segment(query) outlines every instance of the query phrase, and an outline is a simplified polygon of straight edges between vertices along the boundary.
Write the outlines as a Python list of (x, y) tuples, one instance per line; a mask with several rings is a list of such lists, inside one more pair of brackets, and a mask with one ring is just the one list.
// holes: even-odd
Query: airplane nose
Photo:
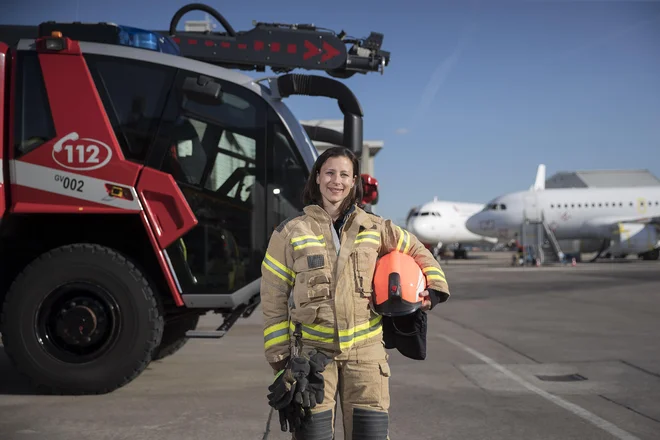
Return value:
[(484, 224), (488, 221), (482, 213), (478, 213), (468, 218), (465, 224), (466, 228), (471, 232), (478, 235), (485, 235), (485, 231)]
[(475, 230), (477, 229), (478, 221), (476, 218), (479, 214), (475, 214), (467, 219), (465, 225), (468, 230), (473, 233), (478, 234), (479, 232)]
[(424, 242), (428, 241), (430, 237), (428, 236), (431, 228), (426, 218), (414, 217), (409, 220), (407, 227), (408, 231), (415, 235), (418, 239)]

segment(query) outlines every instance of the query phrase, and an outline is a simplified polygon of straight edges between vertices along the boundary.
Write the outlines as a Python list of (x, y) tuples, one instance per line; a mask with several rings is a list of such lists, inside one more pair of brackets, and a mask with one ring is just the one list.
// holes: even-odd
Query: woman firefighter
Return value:
[(386, 440), (389, 429), (389, 380), (390, 372), (383, 333), (383, 319), (393, 319), (387, 312), (387, 301), (375, 308), (373, 297), (374, 275), (379, 258), (395, 252), (417, 263), (416, 268), (426, 281), (417, 301), (409, 301), (407, 314), (428, 310), (449, 297), (449, 289), (442, 269), (430, 252), (411, 234), (391, 222), (361, 209), (358, 205), (362, 197), (359, 163), (356, 156), (344, 147), (327, 149), (314, 164), (304, 191), (304, 210), (299, 216), (285, 220), (273, 231), (262, 267), (261, 298), (264, 321), (265, 356), (276, 374), (268, 396), (269, 404), (279, 412), (282, 431), (288, 426), (295, 440), (334, 438), (334, 419), (337, 400), (341, 401), (345, 440), (365, 438)]

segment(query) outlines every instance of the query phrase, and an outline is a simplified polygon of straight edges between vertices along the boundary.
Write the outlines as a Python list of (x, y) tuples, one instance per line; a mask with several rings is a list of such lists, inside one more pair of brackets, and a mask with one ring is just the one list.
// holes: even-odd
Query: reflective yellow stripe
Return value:
[(339, 336), (340, 348), (343, 349), (349, 348), (356, 343), (363, 341), (378, 335), (382, 332), (382, 316), (378, 316), (365, 323), (357, 326), (351, 329), (341, 330), (339, 332)]
[[(339, 337), (340, 349), (346, 349), (357, 343), (379, 335), (382, 331), (382, 317), (378, 316), (365, 323), (350, 329), (342, 330), (338, 331)], [(334, 343), (336, 340), (334, 328), (324, 326), (315, 324), (303, 324), (302, 329), (303, 339), (327, 343)], [(291, 334), (295, 328), (294, 323), (290, 323), (289, 327)]]
[(309, 242), (296, 246), (293, 247), (294, 250), (297, 250), (309, 247), (325, 247), (325, 243), (317, 242)]
[(426, 267), (422, 269), (424, 273), (426, 276), (427, 280), (441, 280), (446, 282), (445, 274), (442, 270), (432, 266), (428, 267)]
[[(315, 324), (302, 324), (302, 330), (303, 338), (316, 341), (330, 343), (334, 342), (334, 328), (327, 327)], [(292, 333), (295, 329), (294, 323), (290, 323), (289, 328)]]
[(377, 240), (372, 238), (361, 238), (356, 240), (355, 239), (355, 243), (367, 242), (377, 244), (377, 246), (381, 242)]
[(293, 285), (295, 280), (295, 273), (279, 262), (275, 259), (267, 252), (262, 264), (262, 265), (271, 272), (277, 276), (281, 279), (285, 281), (290, 285)]
[(264, 330), (264, 342), (265, 350), (272, 346), (278, 344), (289, 341), (288, 321), (284, 321), (268, 327)]
[(303, 248), (316, 246), (319, 247), (325, 247), (325, 241), (323, 235), (316, 236), (308, 235), (303, 236), (295, 237), (290, 240), (294, 250), (303, 249)]
[(357, 234), (357, 237), (370, 236), (380, 238), (380, 232), (376, 231), (362, 231)]
[(405, 230), (398, 226), (396, 226), (400, 233), (400, 236), (397, 245), (396, 250), (403, 253), (407, 253), (409, 249), (410, 245), (410, 240), (409, 233)]

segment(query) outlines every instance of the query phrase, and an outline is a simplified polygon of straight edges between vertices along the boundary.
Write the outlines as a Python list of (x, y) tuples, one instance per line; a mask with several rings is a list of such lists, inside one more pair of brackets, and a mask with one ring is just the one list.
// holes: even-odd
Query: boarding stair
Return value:
[(525, 261), (532, 264), (537, 261), (541, 264), (562, 263), (565, 261), (565, 257), (553, 232), (545, 220), (541, 217), (540, 219), (526, 219), (522, 226), (521, 235), (521, 242), (525, 252)]

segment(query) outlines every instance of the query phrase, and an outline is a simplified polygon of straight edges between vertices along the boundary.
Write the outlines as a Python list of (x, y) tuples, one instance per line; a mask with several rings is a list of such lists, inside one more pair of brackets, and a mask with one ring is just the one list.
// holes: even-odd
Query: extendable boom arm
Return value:
[[(332, 76), (344, 78), (349, 77), (356, 73), (382, 72), (389, 63), (390, 53), (380, 49), (383, 41), (383, 34), (372, 32), (367, 39), (355, 39), (347, 38), (343, 31), (339, 34), (308, 24), (255, 23), (255, 27), (248, 31), (235, 31), (222, 15), (212, 8), (202, 4), (192, 4), (183, 7), (174, 15), (168, 32), (156, 31), (172, 38), (178, 45), (183, 56), (214, 64), (245, 70), (264, 71), (267, 66), (279, 73), (289, 72), (296, 68), (325, 71)], [(177, 32), (176, 27), (181, 17), (190, 10), (201, 10), (210, 14), (225, 27), (225, 33), (197, 32)], [(353, 44), (349, 49), (346, 44)]]

